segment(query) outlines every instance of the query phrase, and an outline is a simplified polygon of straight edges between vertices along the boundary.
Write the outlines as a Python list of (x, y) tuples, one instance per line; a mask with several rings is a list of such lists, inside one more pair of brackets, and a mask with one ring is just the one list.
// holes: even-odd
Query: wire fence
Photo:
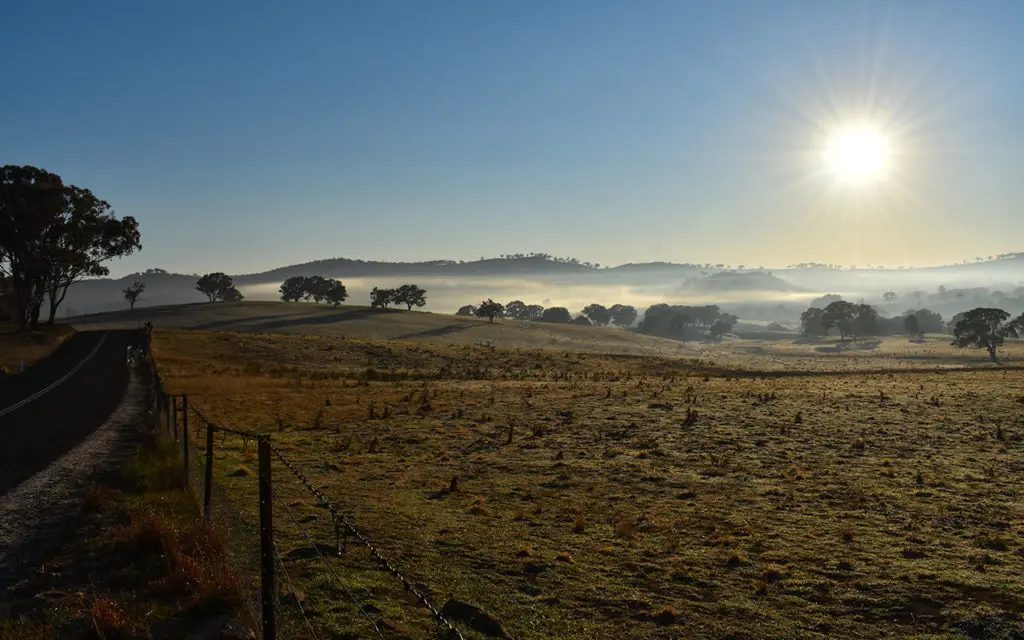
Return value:
[[(385, 640), (389, 623), (382, 610), (371, 602), (383, 598), (412, 601), (433, 620), (439, 639), (464, 640), (462, 633), (431, 601), (424, 588), (411, 580), (352, 520), (271, 439), (271, 434), (251, 432), (215, 424), (185, 395), (166, 394), (160, 375), (153, 364), (154, 390), (150, 405), (167, 437), (179, 444), (185, 473), (207, 523), (223, 535), (228, 559), (250, 628), (262, 640), (281, 638), (313, 639), (340, 637), (370, 637)], [(394, 586), (388, 589), (372, 587), (390, 580)], [(309, 594), (307, 586), (313, 586), (318, 595)], [(362, 549), (362, 558), (352, 554)], [(255, 488), (259, 499), (251, 499)], [(350, 539), (356, 550), (348, 550)]]

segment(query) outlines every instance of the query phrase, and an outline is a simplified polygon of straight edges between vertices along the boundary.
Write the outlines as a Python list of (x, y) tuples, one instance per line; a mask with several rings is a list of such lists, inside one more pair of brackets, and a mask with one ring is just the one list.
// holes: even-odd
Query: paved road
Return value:
[(0, 381), (0, 496), (24, 481), (66, 452), (102, 424), (118, 405), (124, 395), (128, 380), (126, 360), (127, 346), (139, 342), (139, 331), (89, 331), (77, 333), (50, 356), (22, 374)]

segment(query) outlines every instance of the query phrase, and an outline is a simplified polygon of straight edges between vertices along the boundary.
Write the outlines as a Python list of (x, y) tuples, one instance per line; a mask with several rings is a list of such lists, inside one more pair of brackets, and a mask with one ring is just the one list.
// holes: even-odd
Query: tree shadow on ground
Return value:
[(875, 339), (876, 340), (867, 340), (842, 342), (829, 346), (820, 346), (815, 348), (814, 351), (820, 353), (845, 353), (855, 351), (868, 351), (873, 350), (880, 346), (883, 341)]
[(254, 331), (271, 331), (291, 327), (313, 325), (325, 325), (362, 319), (393, 312), (388, 310), (381, 309), (360, 308), (340, 311), (330, 311), (316, 315), (304, 316), (294, 316), (284, 319), (256, 324), (246, 327)]
[(418, 332), (396, 337), (395, 340), (407, 340), (419, 338), (441, 337), (447, 335), (460, 332), (480, 326), (484, 326), (483, 323), (468, 323), (454, 324)]
[(240, 329), (245, 330), (250, 324), (255, 323), (281, 319), (282, 318), (295, 317), (294, 314), (276, 314), (274, 315), (269, 315), (249, 317), (241, 317), (209, 322), (192, 326), (191, 329), (200, 331), (207, 330), (212, 331), (227, 328)]

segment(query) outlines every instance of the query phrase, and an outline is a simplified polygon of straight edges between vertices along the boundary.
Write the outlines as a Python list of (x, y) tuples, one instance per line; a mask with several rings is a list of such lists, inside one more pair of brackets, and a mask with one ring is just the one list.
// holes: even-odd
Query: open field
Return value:
[[(451, 596), (478, 605), (496, 617), (515, 638), (1010, 638), (1024, 635), (1024, 490), (1021, 486), (1024, 371), (988, 368), (980, 354), (946, 349), (939, 338), (920, 346), (888, 338), (855, 355), (839, 345), (728, 341), (713, 355), (695, 359), (589, 353), (558, 345), (559, 350), (443, 343), (461, 332), (437, 335), (429, 343), (309, 336), (173, 331), (156, 319), (155, 354), (171, 393), (186, 393), (216, 424), (273, 433), (273, 440), (415, 581), (429, 587), (438, 606)], [(295, 526), (277, 517), (283, 553), (319, 628), (366, 636), (369, 628), (338, 594)], [(393, 623), (394, 637), (432, 638), (432, 623), (352, 545), (338, 561), (346, 586)], [(280, 478), (274, 490), (325, 546), (336, 538), (323, 511), (311, 507), (301, 487)], [(253, 446), (219, 463), (218, 476), (256, 516), (253, 479), (227, 475), (236, 464), (253, 466)], [(800, 376), (751, 375), (750, 370), (770, 361), (811, 363)], [(888, 359), (932, 370), (858, 373)], [(708, 362), (744, 365), (741, 377)], [(1006, 350), (1011, 364), (1020, 346)], [(942, 370), (957, 364), (978, 370)]]
[[(793, 333), (789, 338), (774, 340), (728, 338), (720, 342), (706, 341), (682, 342), (611, 328), (499, 320), (491, 324), (484, 320), (420, 312), (372, 310), (366, 307), (329, 307), (302, 303), (246, 302), (156, 307), (79, 317), (70, 321), (82, 329), (135, 328), (150, 320), (156, 328), (243, 333), (319, 336), (378, 341), (394, 341), (490, 348), (537, 349), (586, 353), (653, 356), (668, 358), (700, 359), (704, 365), (758, 371), (816, 371), (933, 369), (984, 368), (992, 366), (981, 351), (955, 349), (949, 345), (949, 336), (935, 335), (922, 342), (910, 342), (903, 336), (868, 338), (842, 343), (836, 338), (809, 341)], [(1024, 341), (1011, 341), (1000, 352), (1005, 365), (1024, 366)]]
[(19, 333), (0, 324), (0, 371), (6, 371), (12, 373), (18, 372), (22, 364), (28, 366), (45, 357), (52, 352), (73, 333), (73, 329), (66, 325), (45, 326), (39, 331)]

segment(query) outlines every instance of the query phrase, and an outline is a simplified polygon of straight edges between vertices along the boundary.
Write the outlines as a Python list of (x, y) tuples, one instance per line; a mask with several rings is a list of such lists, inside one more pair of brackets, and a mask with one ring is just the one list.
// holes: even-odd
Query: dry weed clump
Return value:
[(140, 637), (140, 624), (127, 613), (119, 602), (107, 597), (101, 597), (93, 600), (89, 606), (89, 616), (94, 631), (99, 638), (105, 640), (132, 640)]

